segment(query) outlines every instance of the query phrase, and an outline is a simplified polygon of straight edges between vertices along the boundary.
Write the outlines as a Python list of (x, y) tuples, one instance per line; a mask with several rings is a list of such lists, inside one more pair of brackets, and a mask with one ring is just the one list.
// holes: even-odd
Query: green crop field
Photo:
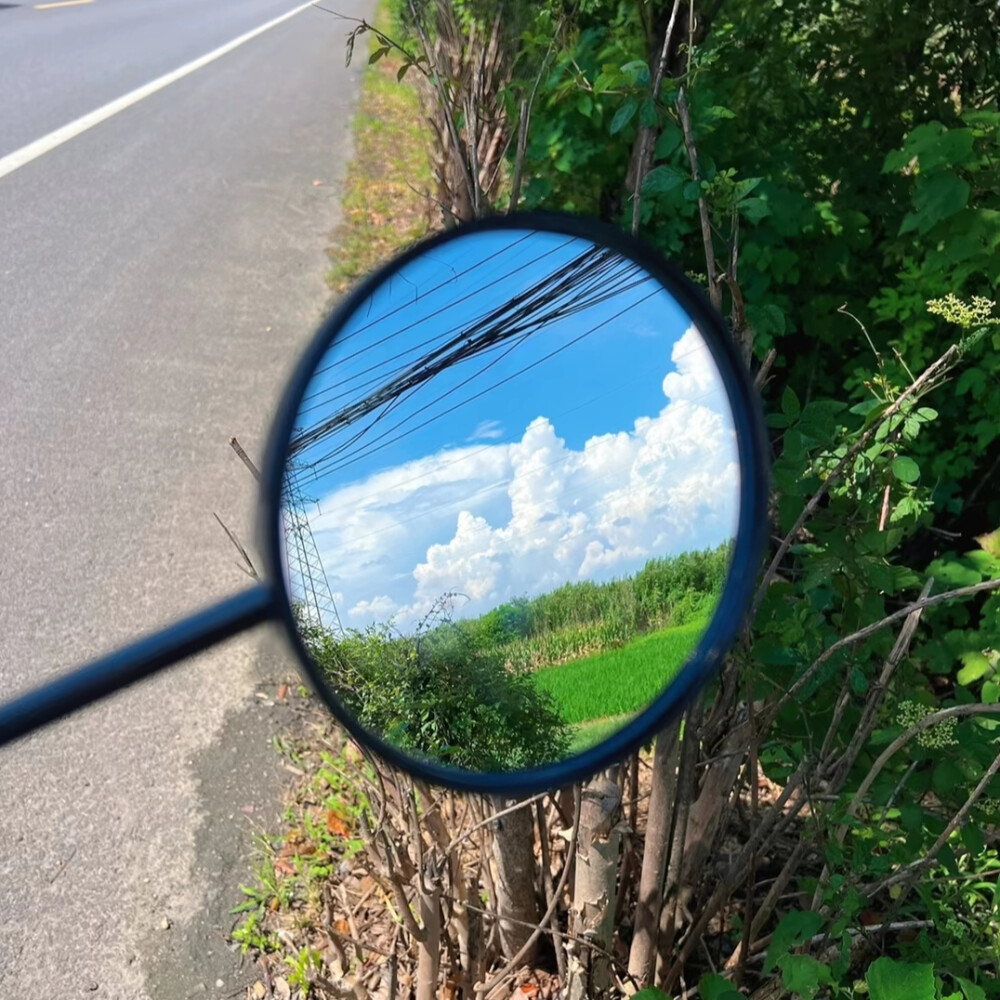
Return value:
[(706, 619), (648, 634), (622, 647), (560, 665), (538, 669), (533, 676), (538, 688), (551, 694), (559, 706), (565, 723), (576, 724), (590, 720), (631, 714), (645, 707), (678, 673), (694, 649), (707, 624)]

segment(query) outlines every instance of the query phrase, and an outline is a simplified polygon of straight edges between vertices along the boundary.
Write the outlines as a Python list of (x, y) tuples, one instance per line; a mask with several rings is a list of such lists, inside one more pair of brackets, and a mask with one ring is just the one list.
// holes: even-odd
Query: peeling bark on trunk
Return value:
[[(496, 905), (499, 916), (499, 934), (504, 955), (508, 958), (516, 954), (527, 941), (541, 917), (535, 880), (536, 865), (534, 851), (534, 823), (530, 804), (494, 820), (493, 828), (493, 855), (497, 870)], [(526, 964), (532, 961), (536, 948), (534, 947), (523, 957)], [(513, 804), (512, 800), (495, 803), (498, 810)]]
[(676, 796), (679, 750), (679, 721), (658, 735), (654, 752), (651, 795), (649, 805), (642, 868), (640, 877), (633, 938), (629, 954), (628, 970), (642, 989), (651, 985), (655, 970), (656, 948), (663, 884), (671, 839), (673, 811)]
[[(578, 839), (572, 914), (573, 935), (590, 941), (605, 951), (610, 951), (614, 934), (614, 908), (621, 836), (619, 822), (621, 810), (621, 792), (618, 784), (605, 773), (591, 781), (583, 790)], [(568, 965), (570, 1000), (605, 996), (613, 983), (608, 957), (582, 944), (574, 944)]]
[(421, 886), (418, 895), (419, 916), (423, 930), (423, 939), (419, 941), (417, 975), (417, 1000), (436, 1000), (437, 994), (441, 943), (440, 882), (432, 871), (427, 879), (427, 885)]

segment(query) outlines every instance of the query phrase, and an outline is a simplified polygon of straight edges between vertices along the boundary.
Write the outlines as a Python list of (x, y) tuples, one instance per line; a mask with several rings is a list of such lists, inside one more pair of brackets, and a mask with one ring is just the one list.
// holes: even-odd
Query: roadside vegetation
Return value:
[[(326, 278), (332, 290), (340, 294), (407, 245), (427, 234), (439, 216), (431, 199), (432, 177), (425, 125), (417, 92), (397, 80), (402, 63), (390, 56), (365, 67), (362, 88), (351, 131), (353, 154), (346, 172), (342, 202), (343, 221), (336, 231), (329, 252), (333, 262)], [(389, 5), (381, 3), (374, 24), (385, 32), (394, 30), (395, 18)], [(365, 59), (365, 47), (369, 56), (380, 49), (374, 33), (360, 43), (357, 57)]]
[[(394, 18), (358, 28), (387, 84), (422, 94), (434, 200), (455, 220), (526, 206), (594, 213), (653, 242), (699, 280), (728, 323), (764, 398), (774, 459), (768, 547), (745, 628), (705, 696), (634, 758), (577, 789), (560, 789), (520, 807), (431, 790), (356, 752), (325, 728), (296, 751), (307, 774), (290, 830), (270, 845), (272, 882), (249, 890), (255, 947), (278, 948), (300, 995), (440, 998), (620, 996), (646, 988), (676, 999), (984, 1000), (1000, 996), (1000, 362), (1000, 12), (993, 0), (843, 3), (839, 0), (510, 2), (501, 19), (486, 0), (397, 0)], [(692, 606), (687, 622), (649, 620), (623, 644), (595, 647), (595, 623), (561, 620), (505, 644), (527, 677), (609, 663), (703, 620), (706, 608)]]
[(508, 602), (477, 618), (453, 618), (454, 595), (444, 595), (415, 629), (400, 633), (391, 620), (341, 634), (315, 625), (299, 626), (313, 659), (333, 689), (362, 724), (403, 750), (448, 764), (480, 771), (520, 769), (559, 760), (588, 737), (579, 724), (640, 711), (664, 689), (691, 655), (724, 582), (730, 546), (651, 560), (636, 574), (602, 583), (570, 583), (548, 594)]

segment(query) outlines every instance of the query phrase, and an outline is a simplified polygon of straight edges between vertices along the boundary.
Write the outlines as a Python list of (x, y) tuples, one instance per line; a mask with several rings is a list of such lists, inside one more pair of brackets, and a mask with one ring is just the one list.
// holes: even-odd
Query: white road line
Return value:
[(59, 2), (54, 2), (33, 5), (35, 10), (45, 10), (90, 4), (94, 0), (59, 0)]
[(8, 155), (0, 159), (0, 179), (35, 159), (51, 151), (64, 143), (188, 75), (193, 73), (315, 4), (310, 0), (286, 13), (240, 36), (216, 49), (89, 113)]

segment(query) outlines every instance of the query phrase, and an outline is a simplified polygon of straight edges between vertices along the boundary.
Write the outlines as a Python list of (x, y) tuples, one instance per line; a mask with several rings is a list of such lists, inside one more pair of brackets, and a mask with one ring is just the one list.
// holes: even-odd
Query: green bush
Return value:
[(311, 655), (342, 702), (362, 724), (406, 752), (459, 767), (482, 771), (519, 769), (550, 762), (566, 754), (570, 738), (552, 698), (536, 689), (526, 671), (505, 669), (498, 647), (481, 641), (482, 634), (464, 624), (446, 621), (432, 630), (423, 630), (412, 636), (399, 636), (386, 624), (347, 632), (342, 638), (317, 627), (301, 628)]

